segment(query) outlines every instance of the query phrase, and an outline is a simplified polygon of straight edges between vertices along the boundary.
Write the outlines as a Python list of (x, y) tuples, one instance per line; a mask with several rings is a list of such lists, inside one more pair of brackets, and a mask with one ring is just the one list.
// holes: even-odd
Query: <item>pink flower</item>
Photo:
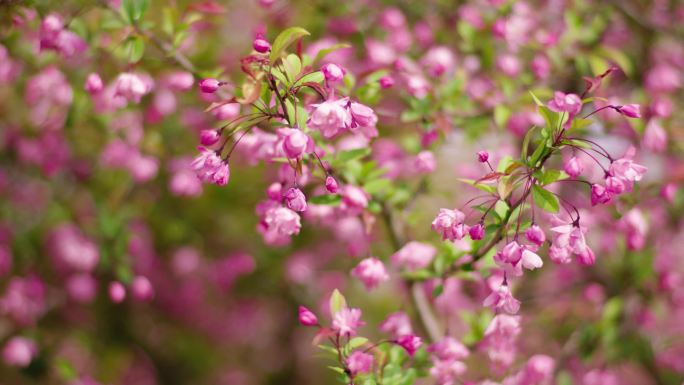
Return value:
[(88, 75), (86, 80), (85, 87), (84, 87), (87, 92), (92, 94), (99, 93), (103, 88), (103, 81), (97, 73), (92, 73)]
[(505, 245), (501, 252), (503, 259), (506, 263), (512, 264), (514, 265), (518, 263), (522, 257), (522, 252), (523, 254), (524, 247), (520, 245), (517, 241), (514, 240)]
[(301, 156), (306, 152), (309, 152), (313, 150), (313, 142), (302, 130), (294, 128), (280, 128), (277, 132), (282, 144), (282, 148), (286, 156), (291, 159), (295, 159)]
[(622, 179), (612, 176), (610, 176), (605, 179), (606, 186), (606, 190), (610, 193), (614, 195), (618, 195), (624, 193), (627, 188), (625, 183)]
[(352, 336), (356, 335), (356, 329), (366, 324), (360, 320), (362, 314), (360, 309), (356, 308), (351, 308), (345, 307), (340, 310), (334, 315), (332, 323), (332, 330), (343, 336)]
[(642, 142), (644, 147), (652, 151), (657, 153), (665, 151), (667, 148), (668, 141), (668, 137), (667, 133), (663, 127), (658, 119), (651, 119), (646, 126), (643, 136)]
[(437, 252), (437, 251), (432, 245), (415, 241), (411, 241), (405, 245), (391, 256), (392, 263), (398, 267), (402, 267), (411, 270), (418, 270), (427, 267), (432, 261)]
[(316, 129), (320, 131), (324, 137), (329, 138), (334, 136), (340, 131), (350, 127), (352, 123), (352, 116), (348, 109), (346, 108), (349, 102), (348, 98), (334, 100), (328, 100), (322, 103), (312, 105), (312, 110), (307, 123), (312, 129)]
[(479, 223), (474, 226), (470, 227), (469, 232), (471, 239), (475, 240), (479, 240), (483, 239), (485, 234), (485, 230), (483, 224)]
[(425, 150), (416, 155), (414, 162), (414, 167), (418, 173), (432, 173), (436, 168), (436, 161), (434, 156), (432, 152)]
[(375, 113), (371, 108), (360, 103), (354, 102), (349, 103), (349, 109), (352, 119), (350, 127), (351, 127), (353, 132), (356, 132), (355, 128), (360, 127), (374, 127), (376, 124), (378, 119)]
[(260, 53), (266, 53), (270, 51), (271, 49), (271, 44), (265, 39), (261, 36), (260, 36), (253, 40), (253, 46), (254, 50)]
[(443, 74), (450, 74), (454, 71), (456, 63), (455, 57), (452, 51), (447, 46), (437, 46), (429, 49), (421, 60), (421, 65), (425, 67), (427, 72), (430, 76), (437, 77)]
[(381, 77), (378, 81), (381, 87), (381, 88), (386, 89), (393, 87), (395, 82), (393, 78), (391, 76), (387, 75), (382, 77)]
[(453, 241), (462, 239), (468, 231), (468, 226), (463, 223), (465, 216), (462, 212), (456, 209), (452, 210), (442, 208), (432, 223), (432, 229), (442, 236), (444, 240), (449, 240)]
[(297, 188), (290, 188), (283, 196), (285, 200), (287, 207), (294, 211), (301, 212), (306, 211), (307, 207), (307, 203), (306, 198), (302, 191)]
[(10, 279), (4, 290), (3, 297), (0, 298), (0, 314), (9, 317), (22, 326), (26, 326), (34, 324), (40, 316), (42, 316), (46, 310), (46, 291), (45, 286), (41, 280), (34, 276), (29, 276), (25, 277), (14, 277)]
[(543, 267), (543, 262), (539, 255), (535, 253), (528, 248), (524, 248), (524, 250), (522, 253), (521, 263), (523, 268), (530, 270), (532, 270)]
[(2, 352), (3, 359), (7, 365), (18, 367), (27, 367), (37, 355), (38, 351), (37, 345), (32, 340), (22, 337), (11, 337), (5, 345)]
[(426, 350), (431, 353), (441, 360), (460, 360), (469, 356), (469, 352), (466, 346), (451, 336), (444, 336), (441, 340), (430, 345)]
[(95, 269), (100, 259), (99, 251), (97, 244), (80, 231), (74, 224), (62, 224), (50, 232), (48, 241), (51, 247), (51, 252), (58, 268), (65, 268), (71, 271), (89, 272)]
[(548, 382), (553, 377), (555, 365), (554, 359), (545, 355), (535, 355), (530, 358), (521, 372), (516, 377), (516, 385), (540, 385)]
[(113, 303), (121, 303), (125, 299), (126, 295), (126, 290), (124, 286), (119, 281), (115, 281), (110, 283), (108, 289), (108, 293), (110, 298)]
[(583, 253), (586, 249), (586, 243), (584, 235), (587, 229), (571, 224), (552, 227), (551, 230), (554, 234), (553, 245), (560, 248), (569, 247), (571, 251), (575, 254)]
[(567, 264), (571, 262), (571, 250), (566, 247), (559, 247), (552, 245), (549, 249), (549, 256), (551, 260), (555, 263), (560, 264)]
[(321, 71), (325, 77), (326, 83), (330, 86), (342, 81), (345, 75), (345, 70), (336, 64), (328, 63), (321, 67)]
[(70, 298), (79, 303), (91, 303), (97, 294), (97, 281), (89, 274), (74, 274), (67, 279), (66, 284), (66, 288)]
[(211, 78), (205, 78), (207, 79), (202, 79), (199, 83), (199, 85), (201, 92), (206, 93), (213, 93), (217, 91), (220, 87), (222, 84), (219, 80)]
[(355, 211), (365, 209), (368, 205), (369, 201), (369, 197), (367, 193), (361, 188), (353, 185), (344, 185), (340, 193), (342, 196), (342, 201), (346, 208), (350, 209)]
[(505, 285), (501, 285), (497, 291), (493, 291), (483, 302), (483, 306), (490, 307), (494, 309), (501, 309), (509, 314), (515, 314), (519, 311), (520, 305), (520, 301), (514, 298), (510, 290), (509, 286), (504, 284)]
[(133, 73), (125, 72), (127, 73), (121, 73), (117, 78), (115, 84), (115, 96), (119, 96), (124, 98), (130, 102), (139, 103), (142, 96), (150, 92), (152, 88), (151, 79), (141, 77), (140, 75)]
[(571, 117), (572, 117), (579, 113), (582, 107), (582, 102), (580, 98), (575, 94), (566, 94), (557, 90), (554, 94), (554, 97), (547, 105), (549, 109), (555, 112), (566, 112)]
[(571, 178), (576, 178), (582, 173), (584, 168), (582, 163), (577, 157), (573, 156), (565, 162), (564, 166), (564, 170)]
[(453, 385), (458, 378), (466, 372), (467, 368), (463, 362), (451, 360), (434, 360), (432, 369), (430, 367), (430, 375), (436, 379), (439, 385)]
[(541, 227), (533, 223), (526, 231), (525, 235), (528, 240), (536, 245), (540, 246), (546, 241), (546, 237)]
[(374, 361), (373, 355), (366, 353), (357, 350), (353, 352), (347, 357), (346, 361), (346, 365), (349, 370), (352, 376), (361, 373), (368, 373), (371, 371)]
[(594, 264), (596, 259), (594, 252), (588, 246), (581, 252), (576, 254), (578, 258), (578, 262), (583, 265), (590, 266)]
[(591, 187), (591, 201), (592, 207), (600, 203), (603, 204), (609, 203), (611, 201), (613, 194), (606, 189), (605, 187), (598, 184), (593, 184)]
[(224, 162), (216, 152), (212, 150), (203, 147), (199, 147), (200, 154), (192, 161), (192, 166), (200, 180), (206, 183), (212, 183), (221, 186), (226, 185), (229, 179), (230, 173), (228, 164)]
[(486, 347), (490, 360), (505, 367), (510, 366), (514, 359), (516, 350), (515, 342), (521, 330), (520, 325), (520, 317), (504, 314), (497, 314), (491, 321), (484, 333), (483, 345)]
[(337, 182), (334, 177), (330, 176), (327, 176), (325, 182), (325, 187), (328, 192), (332, 194), (336, 194), (338, 190), (338, 186)]
[(609, 168), (609, 173), (610, 175), (621, 179), (627, 183), (627, 190), (630, 191), (632, 187), (633, 182), (640, 181), (647, 170), (647, 168), (641, 165), (637, 164), (632, 160), (635, 151), (632, 146), (623, 157), (612, 162)]
[(640, 109), (640, 105), (636, 104), (626, 104), (628, 105), (618, 106), (615, 109), (621, 114), (629, 118), (640, 118), (641, 116)]
[(352, 270), (351, 275), (361, 281), (368, 290), (370, 290), (378, 286), (382, 282), (389, 280), (389, 276), (383, 263), (378, 258), (367, 258), (363, 260)]
[(389, 334), (396, 337), (413, 334), (413, 329), (412, 329), (410, 320), (407, 314), (401, 311), (399, 311), (389, 315), (380, 325), (379, 327), (381, 331)]
[(298, 234), (301, 228), (300, 216), (294, 211), (285, 207), (277, 207), (267, 211), (264, 220), (264, 222), (269, 230), (281, 235), (288, 235)]
[(303, 306), (299, 306), (298, 310), (299, 316), (299, 321), (301, 325), (306, 326), (319, 326), (318, 320), (316, 316), (312, 311), (307, 308)]
[(395, 342), (400, 346), (405, 349), (408, 354), (412, 357), (415, 353), (422, 345), (422, 341), (420, 337), (410, 334), (408, 335), (404, 335), (399, 337)]
[(477, 153), (478, 159), (480, 163), (484, 163), (488, 161), (489, 157), (489, 153), (487, 151), (483, 150)]
[(179, 158), (171, 160), (169, 170), (172, 174), (169, 183), (169, 189), (173, 195), (193, 197), (198, 196), (202, 193), (202, 183), (198, 178), (191, 165), (192, 159), (188, 157)]

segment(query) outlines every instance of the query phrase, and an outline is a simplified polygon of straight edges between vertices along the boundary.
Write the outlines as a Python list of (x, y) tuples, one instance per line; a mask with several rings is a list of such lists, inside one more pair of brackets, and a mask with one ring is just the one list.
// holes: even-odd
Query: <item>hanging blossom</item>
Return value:
[(368, 290), (374, 289), (381, 283), (389, 280), (389, 276), (382, 261), (376, 258), (367, 258), (363, 260), (352, 270), (351, 275), (361, 281)]
[(443, 239), (453, 241), (462, 239), (467, 233), (468, 235), (469, 227), (464, 222), (465, 218), (465, 214), (455, 208), (454, 210), (442, 208), (432, 223), (432, 229), (442, 236)]
[(445, 336), (440, 340), (430, 345), (427, 350), (430, 354), (430, 358), (433, 365), (430, 371), (430, 375), (435, 378), (440, 385), (451, 385), (455, 383), (460, 376), (464, 374), (467, 368), (463, 360), (468, 357), (470, 353), (466, 347), (457, 340), (450, 336)]
[(222, 160), (216, 151), (202, 147), (198, 147), (200, 154), (192, 161), (192, 166), (198, 177), (202, 182), (215, 184), (219, 186), (227, 185), (230, 175), (228, 163)]
[(334, 315), (331, 329), (342, 336), (353, 336), (357, 334), (357, 329), (365, 324), (365, 322), (361, 321), (361, 317), (362, 313), (360, 309), (344, 307)]

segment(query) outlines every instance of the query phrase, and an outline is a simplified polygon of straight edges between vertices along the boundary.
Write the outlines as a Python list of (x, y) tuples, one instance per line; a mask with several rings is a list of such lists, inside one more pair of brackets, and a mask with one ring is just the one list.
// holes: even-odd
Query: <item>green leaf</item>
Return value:
[(328, 368), (338, 373), (343, 374), (345, 373), (343, 368), (339, 367), (332, 366), (328, 366)]
[(521, 160), (524, 162), (528, 161), (527, 160), (528, 151), (530, 142), (534, 134), (534, 130), (538, 127), (534, 126), (528, 130), (524, 137), (522, 145), (521, 156)]
[(320, 195), (312, 197), (309, 199), (309, 203), (313, 204), (326, 205), (336, 206), (337, 205), (341, 202), (341, 196), (339, 195), (335, 195), (327, 194), (325, 195)]
[(538, 106), (544, 106), (544, 102), (543, 104), (538, 98), (532, 91), (528, 91), (532, 97), (534, 101), (537, 105)]
[(503, 105), (496, 105), (494, 111), (494, 118), (495, 124), (499, 127), (504, 127), (510, 115), (510, 110), (506, 107)]
[(313, 66), (316, 67), (319, 62), (327, 55), (339, 49), (350, 48), (351, 46), (350, 44), (346, 43), (339, 43), (331, 46), (327, 48), (319, 50), (313, 62)]
[(494, 212), (502, 219), (505, 218), (508, 213), (510, 209), (509, 205), (504, 201), (502, 200), (498, 200), (500, 201), (497, 201), (494, 208)]
[(287, 77), (293, 82), (297, 77), (300, 73), (302, 68), (302, 64), (300, 59), (297, 55), (293, 54), (289, 54), (286, 58), (283, 63), (286, 71)]
[(271, 52), (270, 57), (271, 64), (281, 57), (281, 55), (286, 48), (297, 40), (305, 36), (309, 36), (311, 34), (304, 29), (300, 27), (292, 27), (285, 30), (278, 35), (274, 41)]
[(136, 22), (142, 18), (149, 7), (149, 0), (123, 0), (122, 2), (121, 9), (127, 21), (130, 23)]
[(127, 40), (125, 47), (129, 62), (132, 63), (138, 62), (142, 57), (144, 53), (145, 45), (143, 40), (139, 38), (135, 37)]
[(557, 197), (550, 192), (539, 186), (535, 184), (532, 187), (532, 194), (535, 204), (540, 208), (546, 211), (556, 213), (559, 209), (559, 203)]
[(300, 78), (295, 84), (295, 85), (307, 83), (322, 83), (324, 79), (324, 74), (320, 71), (315, 71), (317, 72), (312, 72), (305, 75)]
[(392, 181), (388, 179), (377, 179), (367, 183), (363, 185), (364, 190), (369, 194), (374, 195), (378, 194), (379, 195), (383, 195), (392, 188)]
[(348, 346), (347, 344), (348, 349), (352, 350), (362, 346), (368, 342), (368, 339), (364, 337), (354, 337), (349, 341)]
[(490, 193), (496, 193), (497, 189), (496, 186), (488, 184), (478, 183), (474, 183), (477, 181), (470, 179), (458, 178), (459, 181), (463, 182), (481, 190)]
[(335, 289), (331, 295), (329, 304), (330, 310), (330, 314), (333, 316), (339, 312), (342, 309), (346, 307), (346, 300), (342, 294), (336, 289)]

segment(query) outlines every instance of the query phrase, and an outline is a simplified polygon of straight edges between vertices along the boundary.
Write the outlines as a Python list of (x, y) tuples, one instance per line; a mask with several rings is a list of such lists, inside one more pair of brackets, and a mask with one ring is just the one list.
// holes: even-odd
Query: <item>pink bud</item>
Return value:
[(271, 50), (271, 46), (269, 42), (262, 37), (257, 37), (253, 42), (253, 46), (254, 50), (260, 53), (266, 53), (270, 51)]
[(626, 188), (627, 188), (625, 184), (622, 179), (615, 177), (611, 176), (606, 178), (606, 190), (611, 193), (617, 195), (622, 193), (625, 192)]
[(472, 226), (469, 230), (469, 234), (472, 240), (479, 240), (483, 239), (485, 233), (484, 226), (481, 224), (483, 223), (479, 223), (474, 226)]
[(200, 143), (204, 146), (210, 146), (218, 142), (221, 136), (220, 133), (216, 130), (210, 129), (206, 129), (201, 131), (200, 136)]
[(89, 74), (86, 80), (85, 86), (85, 90), (90, 93), (92, 94), (99, 93), (103, 88), (103, 82), (99, 75), (96, 73), (93, 73)]
[(282, 191), (283, 187), (281, 183), (275, 182), (268, 187), (267, 192), (267, 196), (272, 200), (276, 201), (280, 201), (282, 198)]
[(199, 83), (200, 90), (205, 93), (213, 93), (217, 91), (221, 85), (221, 82), (216, 79), (211, 78), (202, 79)]
[(121, 303), (125, 299), (126, 295), (126, 290), (124, 286), (120, 282), (114, 281), (109, 284), (108, 290), (110, 299), (115, 303)]
[(581, 162), (577, 157), (573, 156), (566, 162), (564, 166), (564, 170), (569, 176), (573, 178), (577, 178), (582, 172), (584, 167), (583, 166)]
[(27, 367), (38, 353), (37, 345), (33, 341), (23, 337), (12, 337), (5, 345), (2, 352), (3, 361), (8, 365), (18, 367)]
[(386, 89), (393, 87), (395, 83), (394, 79), (391, 76), (387, 75), (382, 77), (378, 80), (381, 87), (381, 88)]
[(626, 104), (628, 105), (621, 106), (616, 108), (618, 112), (627, 117), (632, 118), (639, 118), (641, 117), (640, 110), (640, 105), (636, 104)]
[(406, 350), (407, 353), (412, 357), (418, 349), (422, 346), (422, 342), (421, 338), (414, 335), (404, 335), (397, 339), (396, 343)]
[(325, 186), (327, 191), (333, 194), (337, 193), (338, 189), (338, 185), (337, 182), (334, 177), (330, 176), (326, 176)]
[(543, 244), (546, 239), (545, 235), (542, 229), (538, 225), (534, 224), (529, 228), (528, 228), (525, 234), (527, 239), (531, 242), (536, 244), (540, 246)]
[(612, 195), (604, 186), (597, 184), (593, 184), (591, 188), (591, 201), (592, 207), (600, 203), (604, 204), (610, 202)]
[(284, 195), (285, 200), (288, 208), (294, 211), (301, 212), (306, 211), (307, 207), (306, 197), (300, 189), (296, 188), (290, 188)]
[(477, 153), (479, 162), (484, 163), (488, 161), (489, 157), (489, 153), (486, 151), (482, 150)]
[(154, 289), (148, 278), (144, 276), (136, 276), (133, 280), (131, 286), (131, 290), (134, 298), (140, 301), (147, 301), (151, 300), (154, 296)]
[(303, 306), (299, 306), (298, 313), (299, 311), (299, 321), (301, 325), (306, 326), (318, 326), (318, 321), (316, 315), (311, 311), (307, 308)]
[(345, 72), (342, 68), (335, 64), (329, 63), (321, 67), (321, 71), (324, 75), (325, 79), (328, 84), (333, 84), (339, 82), (344, 78)]
[(669, 202), (671, 203), (673, 202), (677, 192), (677, 187), (675, 183), (670, 183), (665, 184), (665, 185), (661, 188), (660, 195)]

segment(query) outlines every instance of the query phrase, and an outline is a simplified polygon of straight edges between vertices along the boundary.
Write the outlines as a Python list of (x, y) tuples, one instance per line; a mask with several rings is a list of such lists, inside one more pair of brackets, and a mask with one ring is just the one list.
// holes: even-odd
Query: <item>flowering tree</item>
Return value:
[(233, 1), (76, 0), (63, 2), (0, 2), (0, 138), (0, 338), (3, 378), (13, 384), (173, 384), (338, 383), (361, 385), (455, 384), (508, 385), (681, 384), (684, 379), (684, 268), (677, 248), (683, 241), (679, 185), (684, 176), (679, 126), (684, 63), (684, 5), (677, 1), (530, 1), (485, 0), (388, 4), (362, 0), (341, 4), (324, 0), (302, 3), (283, 0)]

